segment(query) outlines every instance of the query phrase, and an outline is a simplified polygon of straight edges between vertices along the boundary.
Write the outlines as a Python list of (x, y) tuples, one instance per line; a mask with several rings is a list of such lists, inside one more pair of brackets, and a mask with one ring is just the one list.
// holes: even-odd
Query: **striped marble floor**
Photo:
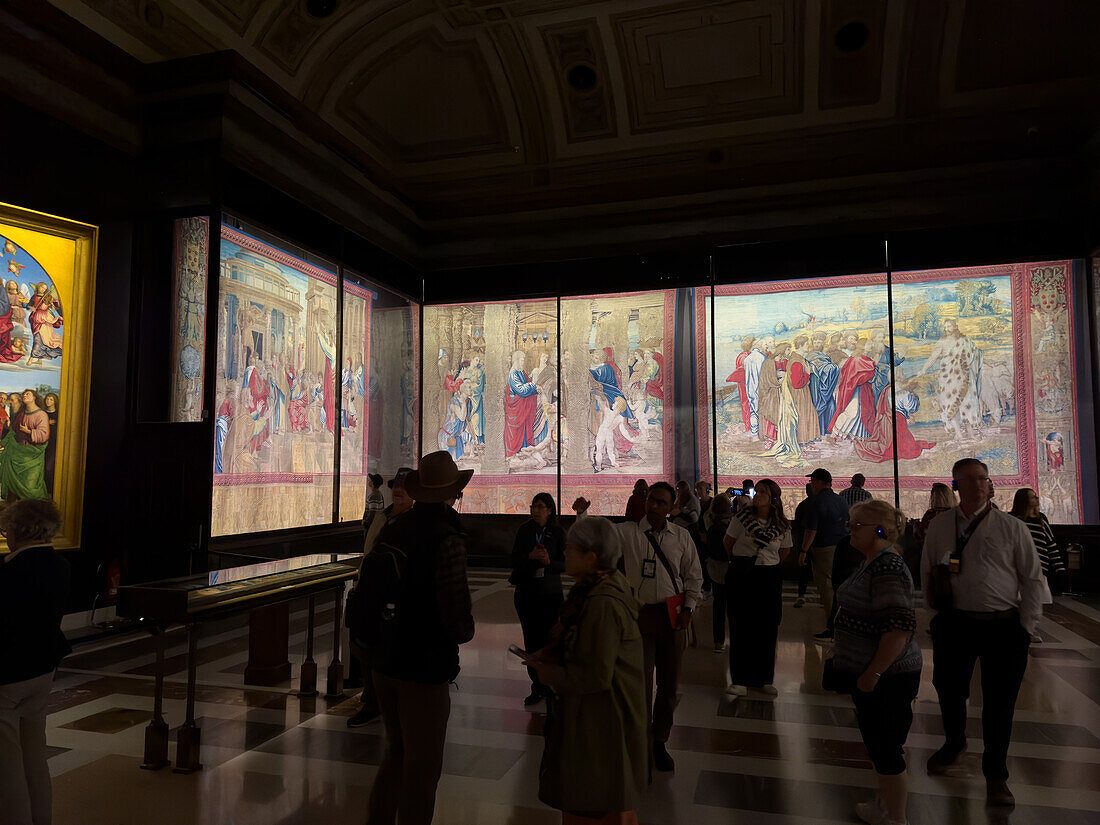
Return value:
[[(197, 713), (201, 719), (203, 771), (192, 775), (140, 771), (145, 725), (151, 716), (153, 647), (149, 638), (138, 634), (78, 648), (59, 669), (47, 722), (57, 825), (216, 823), (361, 823), (383, 746), (380, 722), (350, 731), (345, 721), (358, 707), (353, 695), (333, 701), (290, 696), (291, 683), (274, 689), (243, 686), (248, 622), (236, 619), (206, 626), (201, 640)], [(776, 700), (757, 695), (725, 700), (726, 658), (713, 652), (708, 604), (698, 615), (699, 645), (686, 652), (681, 697), (670, 747), (678, 767), (673, 775), (657, 775), (638, 816), (645, 825), (732, 823), (792, 824), (856, 822), (852, 807), (875, 784), (849, 701), (819, 689), (823, 649), (810, 641), (824, 620), (816, 600), (793, 610), (794, 590), (787, 586), (778, 657)], [(1007, 814), (987, 812), (977, 753), (969, 754), (956, 776), (927, 777), (923, 762), (943, 741), (931, 678), (931, 654), (924, 615), (919, 633), (926, 664), (908, 748), (911, 767), (910, 821), (915, 825), (999, 822), (1071, 825), (1100, 824), (1100, 610), (1065, 597), (1049, 608), (1040, 628), (1045, 644), (1035, 646), (1018, 706), (1010, 762), (1017, 807)], [(537, 801), (537, 774), (542, 747), (543, 707), (523, 708), (529, 686), (524, 669), (505, 649), (521, 639), (505, 572), (478, 570), (470, 572), (478, 634), (462, 651), (462, 671), (455, 688), (436, 822), (521, 825), (560, 822), (559, 815)], [(178, 630), (170, 635), (166, 715), (173, 728), (184, 719), (185, 637)], [(322, 678), (331, 649), (331, 604), (318, 612), (317, 659)], [(301, 662), (306, 611), (296, 604), (291, 623), (292, 662)], [(975, 682), (971, 746), (980, 750), (980, 689)]]

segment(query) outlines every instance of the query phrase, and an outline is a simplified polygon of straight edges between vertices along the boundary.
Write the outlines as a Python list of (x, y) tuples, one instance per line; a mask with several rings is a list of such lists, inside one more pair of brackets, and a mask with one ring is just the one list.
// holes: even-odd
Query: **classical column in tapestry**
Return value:
[(173, 291), (171, 385), (170, 420), (174, 422), (196, 422), (202, 420), (205, 357), (206, 307), (208, 281), (209, 219), (204, 216), (175, 219), (173, 250)]
[(675, 362), (675, 290), (562, 299), (564, 383), (567, 413), (562, 417), (566, 435), (563, 447), (562, 501), (568, 504), (581, 495), (591, 501), (591, 514), (621, 515), (636, 479), (674, 481), (673, 395), (672, 366)]
[(448, 450), (462, 469), (475, 469), (475, 474), (464, 493), (461, 510), (468, 513), (527, 513), (532, 496), (543, 490), (557, 496), (559, 383), (557, 359), (557, 303), (553, 299), (425, 307), (424, 351), (436, 364), (425, 367), (425, 422), (423, 451)]

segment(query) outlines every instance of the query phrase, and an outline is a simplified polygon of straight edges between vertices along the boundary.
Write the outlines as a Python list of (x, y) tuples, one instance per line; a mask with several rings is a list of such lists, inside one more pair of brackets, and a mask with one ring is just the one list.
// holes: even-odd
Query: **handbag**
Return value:
[(678, 617), (683, 608), (685, 598), (685, 594), (681, 592), (677, 582), (677, 578), (670, 563), (664, 554), (651, 529), (645, 531), (645, 535), (654, 549), (657, 557), (661, 562), (667, 573), (676, 591), (676, 595), (666, 598), (665, 603), (672, 629), (677, 629)]
[(836, 668), (834, 658), (830, 657), (823, 662), (822, 681), (822, 688), (826, 691), (841, 694), (850, 694), (855, 691), (857, 679), (856, 674)]

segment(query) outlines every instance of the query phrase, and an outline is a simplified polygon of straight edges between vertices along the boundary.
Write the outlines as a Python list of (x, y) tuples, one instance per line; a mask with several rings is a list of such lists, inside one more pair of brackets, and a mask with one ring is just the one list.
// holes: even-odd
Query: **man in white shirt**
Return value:
[(931, 623), (934, 659), (933, 683), (938, 693), (946, 742), (928, 761), (929, 774), (944, 774), (966, 749), (966, 707), (975, 661), (980, 659), (983, 704), (982, 725), (985, 748), (982, 766), (987, 785), (987, 804), (1014, 806), (1014, 798), (1007, 784), (1007, 758), (1015, 703), (1027, 664), (1029, 644), (1041, 614), (1043, 580), (1039, 559), (1026, 523), (990, 506), (991, 485), (986, 465), (973, 457), (956, 461), (951, 476), (961, 504), (933, 519), (926, 535), (920, 573), (927, 603), (934, 608), (933, 569), (946, 564), (951, 587), (952, 606), (939, 609)]
[[(652, 742), (652, 765), (662, 771), (674, 770), (674, 762), (666, 747), (673, 723), (682, 653), (686, 645), (686, 630), (701, 599), (702, 573), (695, 545), (687, 530), (667, 520), (675, 499), (674, 489), (666, 482), (658, 482), (649, 487), (646, 503), (646, 516), (637, 523), (628, 521), (618, 525), (623, 541), (624, 572), (641, 604), (638, 621), (643, 638), (645, 675)], [(673, 629), (665, 600), (683, 592), (684, 604)], [(654, 700), (654, 680), (656, 684), (656, 696)]]

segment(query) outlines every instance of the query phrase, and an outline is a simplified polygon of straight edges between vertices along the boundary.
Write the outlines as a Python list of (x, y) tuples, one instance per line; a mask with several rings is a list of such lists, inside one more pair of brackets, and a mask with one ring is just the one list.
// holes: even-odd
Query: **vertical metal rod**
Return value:
[(900, 507), (900, 483), (897, 432), (896, 387), (895, 365), (896, 355), (894, 336), (894, 321), (892, 284), (893, 276), (888, 239), (884, 239), (884, 251), (886, 267), (888, 310), (888, 330), (890, 346), (890, 389), (892, 420), (893, 467), (895, 507)]
[(557, 422), (557, 499), (559, 512), (564, 511), (567, 504), (562, 500), (562, 443), (563, 439), (562, 430), (561, 403), (563, 378), (563, 365), (561, 339), (561, 319), (562, 305), (560, 291), (556, 298), (556, 334), (558, 394), (558, 400), (556, 412)]
[(717, 352), (716, 347), (716, 291), (715, 287), (716, 277), (713, 253), (709, 256), (710, 294), (710, 331), (709, 342), (711, 357), (710, 393), (711, 419), (711, 454), (713, 470), (714, 495), (718, 494), (719, 490), (718, 469), (717, 412), (716, 367)]
[(332, 479), (332, 523), (340, 524), (340, 479), (342, 436), (342, 409), (344, 338), (343, 330), (344, 284), (344, 268), (342, 262), (337, 267), (336, 336), (334, 347), (336, 362), (334, 366), (334, 380), (336, 384), (334, 398), (334, 415), (333, 430), (334, 436), (333, 455), (334, 461)]
[(306, 654), (300, 670), (300, 680), (298, 696), (315, 696), (317, 692), (316, 684), (317, 676), (317, 667), (314, 657), (314, 645), (316, 596), (310, 595), (308, 601), (308, 607), (306, 637)]
[(163, 716), (164, 654), (165, 643), (163, 627), (155, 627), (156, 653), (153, 716), (145, 732), (144, 758), (141, 767), (148, 770), (157, 770), (169, 764), (168, 755), (168, 745), (169, 733), (168, 726)]
[(327, 685), (326, 698), (335, 698), (341, 696), (343, 692), (343, 666), (340, 655), (342, 636), (341, 632), (342, 624), (342, 614), (344, 595), (344, 586), (342, 582), (340, 587), (335, 590), (334, 606), (333, 645), (332, 659), (327, 672)]
[(195, 623), (188, 625), (188, 648), (186, 714), (185, 722), (177, 734), (177, 744), (175, 772), (189, 773), (202, 769), (199, 759), (201, 738), (201, 732), (195, 720), (197, 654), (200, 625)]

